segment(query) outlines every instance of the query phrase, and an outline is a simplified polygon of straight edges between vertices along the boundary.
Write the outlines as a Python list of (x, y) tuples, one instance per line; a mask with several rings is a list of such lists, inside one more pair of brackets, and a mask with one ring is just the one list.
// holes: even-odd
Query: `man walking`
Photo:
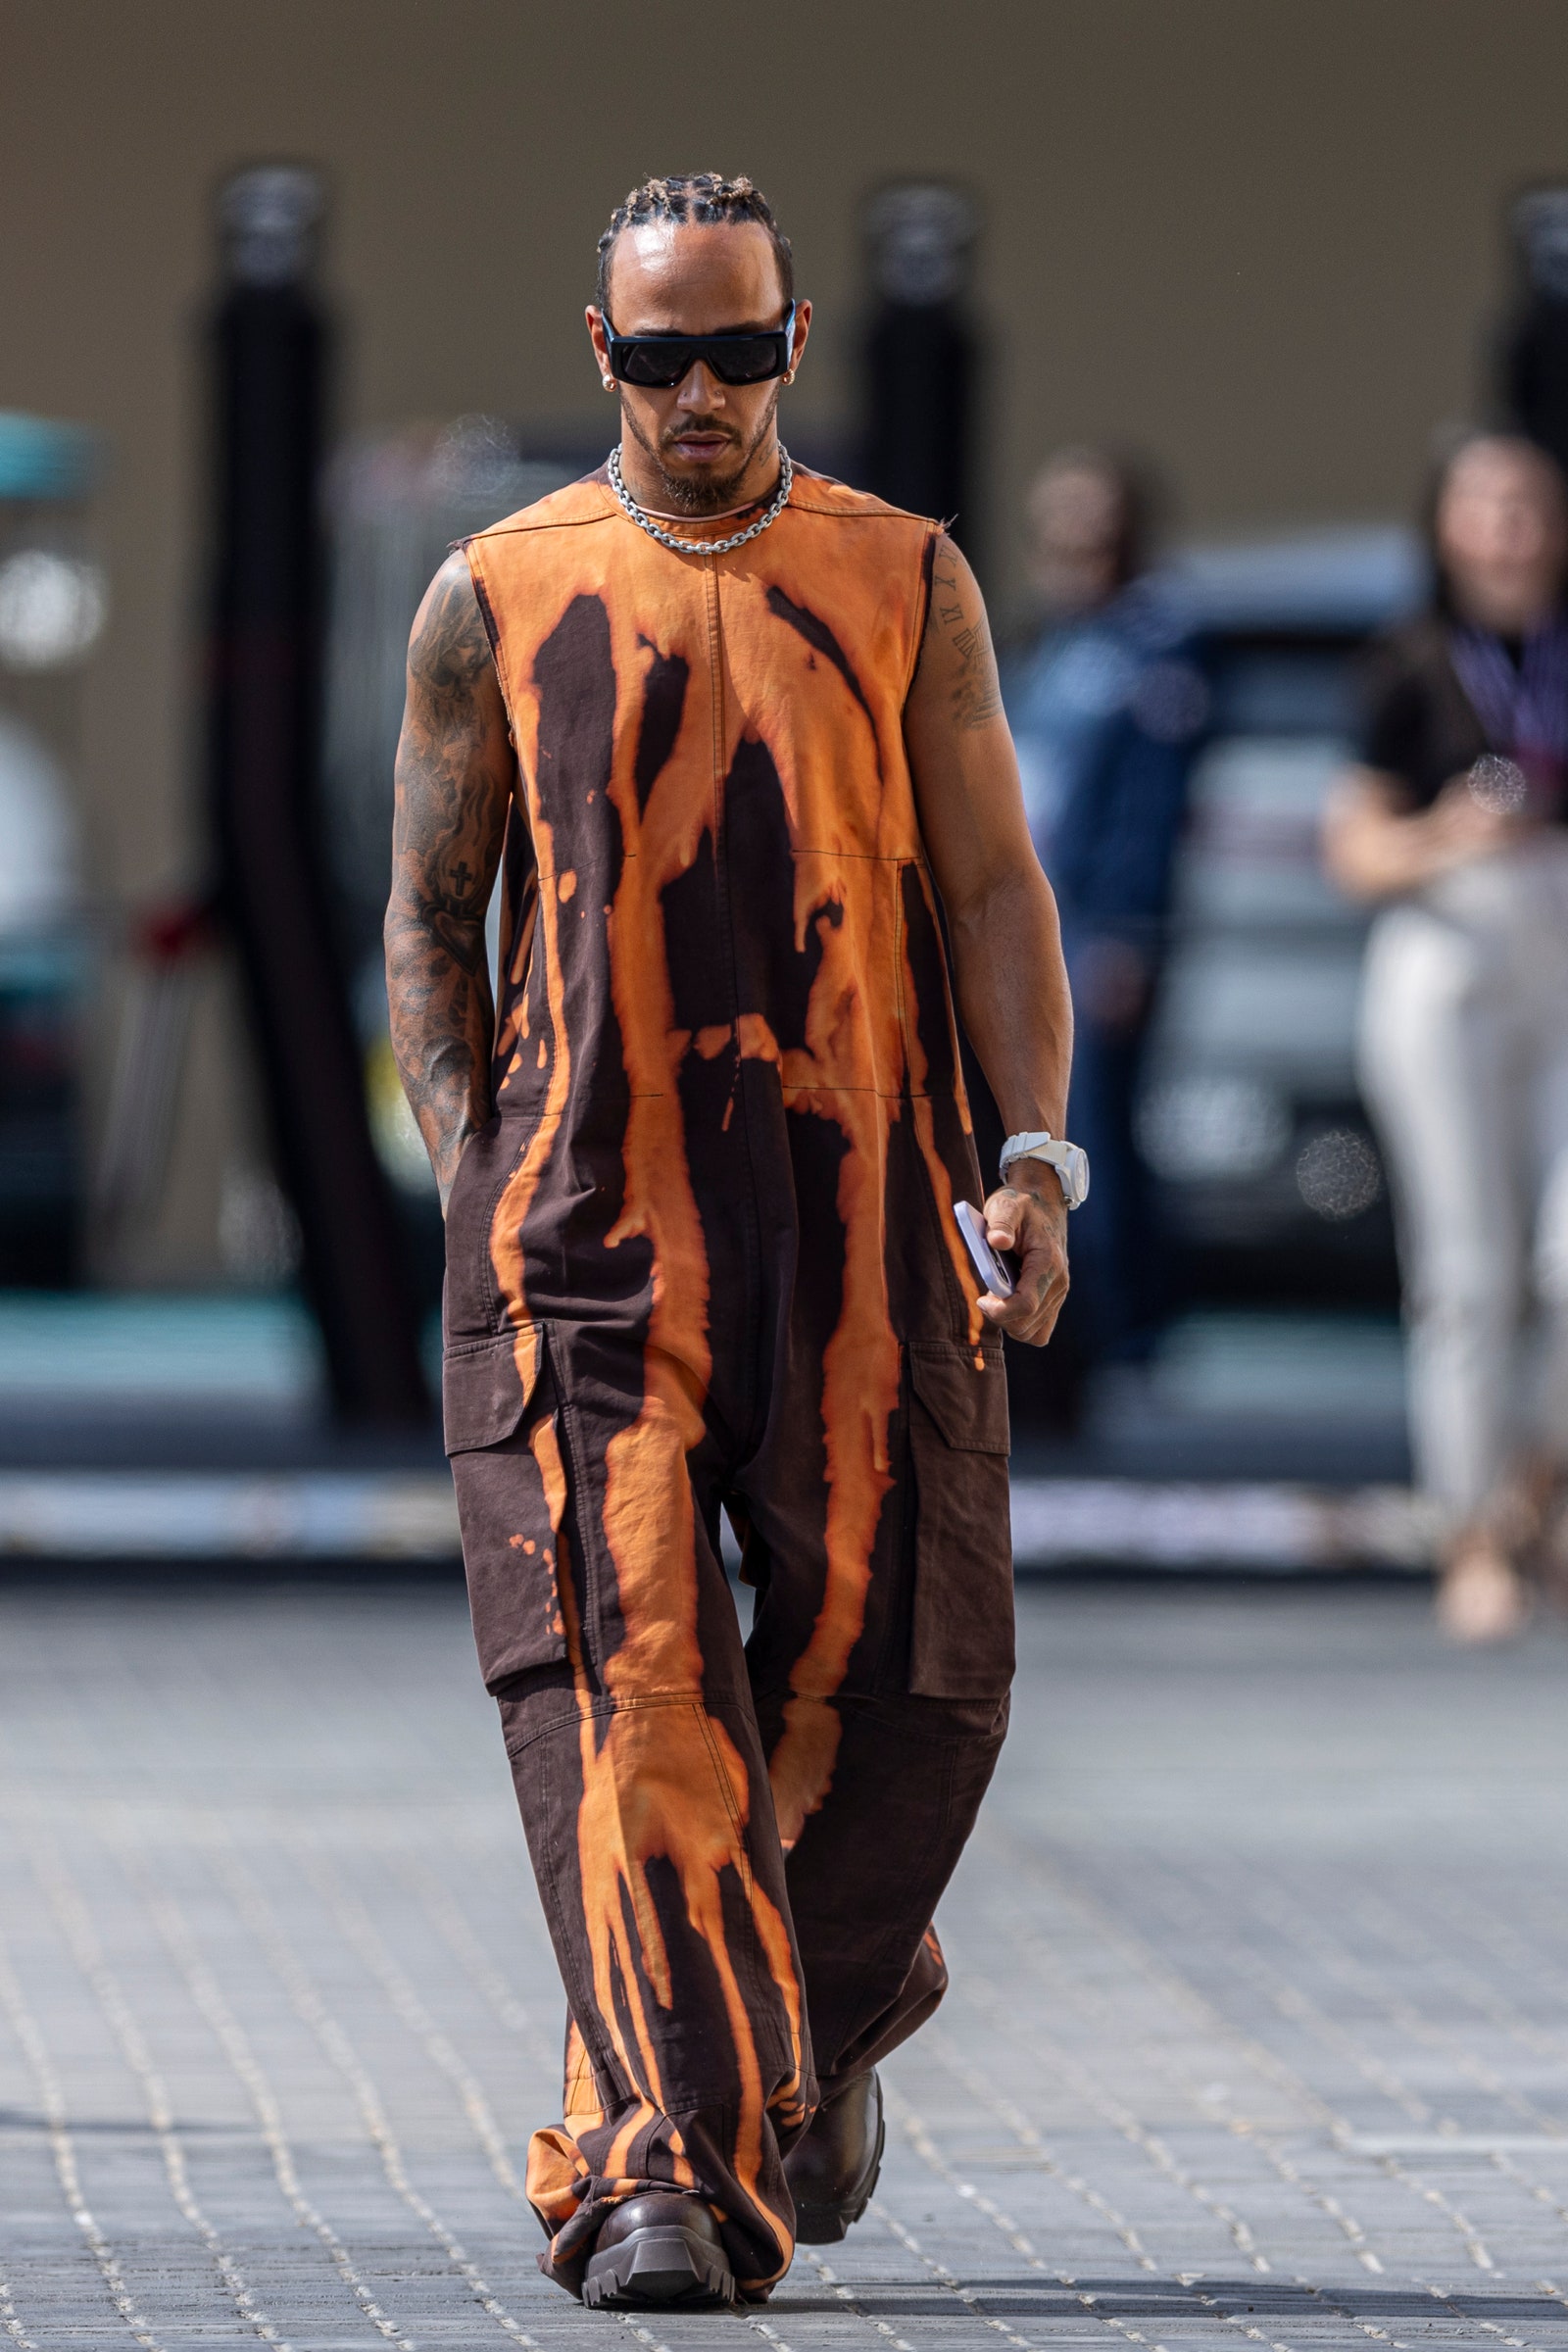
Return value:
[[(794, 299), (790, 249), (752, 183), (705, 174), (647, 182), (618, 209), (603, 241), (589, 334), (606, 390), (619, 389), (621, 442), (603, 470), (474, 537), (436, 575), (412, 638), (387, 940), (394, 1044), (448, 1208), (445, 1405), (480, 1665), (495, 1696), (569, 2008), (564, 2123), (534, 2133), (527, 2190), (552, 2239), (541, 2266), (591, 2304), (763, 2298), (803, 2239), (839, 2238), (870, 2198), (882, 2142), (876, 2062), (932, 2012), (946, 1982), (931, 1916), (974, 1820), (1004, 1735), (1012, 1657), (1003, 1333), (1043, 1344), (1065, 1295), (1064, 1211), (1084, 1173), (1061, 1134), (1071, 1025), (1052, 897), (1031, 849), (981, 601), (963, 559), (938, 527), (790, 466), (775, 410), (805, 352), (811, 309)], [(1014, 1253), (1012, 1296), (978, 1296), (953, 1203), (981, 1197), (956, 1049), (938, 894), (964, 1015), (1016, 1152), (984, 1209), (993, 1246)], [(758, 1613), (744, 1650), (719, 1555), (719, 1512), (737, 1529)], [(491, 1005), (483, 919), (500, 867), (500, 1004)]]

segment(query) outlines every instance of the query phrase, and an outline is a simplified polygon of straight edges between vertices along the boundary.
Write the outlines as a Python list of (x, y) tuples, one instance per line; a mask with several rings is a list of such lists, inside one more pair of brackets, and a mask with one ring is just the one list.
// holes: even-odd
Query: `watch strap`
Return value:
[(1004, 1186), (1008, 1181), (1008, 1169), (1020, 1158), (1033, 1158), (1054, 1168), (1068, 1210), (1081, 1205), (1088, 1194), (1089, 1170), (1087, 1156), (1080, 1147), (1053, 1136), (1047, 1131), (1021, 1131), (1008, 1137), (1004, 1146), (999, 1164), (1000, 1179)]
[(1003, 1147), (999, 1163), (999, 1173), (1004, 1182), (1008, 1166), (1014, 1159), (1036, 1155), (1042, 1147), (1057, 1141), (1050, 1130), (1015, 1132), (1007, 1137)]

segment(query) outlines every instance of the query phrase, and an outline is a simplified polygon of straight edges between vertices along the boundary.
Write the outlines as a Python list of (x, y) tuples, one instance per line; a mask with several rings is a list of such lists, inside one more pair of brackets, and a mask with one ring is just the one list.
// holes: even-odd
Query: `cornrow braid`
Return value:
[(616, 209), (598, 244), (596, 302), (601, 313), (607, 313), (610, 264), (615, 242), (624, 229), (650, 222), (707, 225), (754, 222), (765, 229), (772, 243), (786, 305), (794, 299), (793, 247), (779, 228), (769, 203), (748, 176), (701, 172), (651, 177), (633, 189)]

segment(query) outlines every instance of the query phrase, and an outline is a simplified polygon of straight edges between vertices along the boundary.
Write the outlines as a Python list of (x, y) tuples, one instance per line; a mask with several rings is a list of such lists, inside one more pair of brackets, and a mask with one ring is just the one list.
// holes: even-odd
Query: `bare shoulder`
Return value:
[(466, 559), (460, 549), (447, 558), (434, 576), (420, 604), (412, 630), (409, 653), (410, 677), (416, 685), (439, 696), (466, 687), (470, 691), (486, 672), (494, 675), (490, 642)]
[(419, 797), (434, 795), (444, 804), (476, 796), (488, 802), (511, 787), (514, 766), (507, 713), (484, 618), (465, 556), (460, 552), (444, 561), (425, 594), (414, 623), (408, 655), (408, 690), (396, 764), (399, 798), (411, 811)]
[(967, 560), (947, 532), (938, 532), (933, 548), (930, 606), (909, 704), (923, 716), (967, 733), (983, 729), (1001, 719), (1003, 708), (996, 658), (984, 600)]

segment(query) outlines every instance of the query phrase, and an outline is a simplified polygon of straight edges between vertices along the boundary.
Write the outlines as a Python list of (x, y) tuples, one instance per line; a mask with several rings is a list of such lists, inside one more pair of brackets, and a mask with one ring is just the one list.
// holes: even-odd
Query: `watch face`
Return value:
[(1087, 1154), (1081, 1147), (1070, 1147), (1070, 1154), (1061, 1169), (1065, 1196), (1071, 1208), (1080, 1205), (1087, 1197), (1089, 1189), (1089, 1166)]

